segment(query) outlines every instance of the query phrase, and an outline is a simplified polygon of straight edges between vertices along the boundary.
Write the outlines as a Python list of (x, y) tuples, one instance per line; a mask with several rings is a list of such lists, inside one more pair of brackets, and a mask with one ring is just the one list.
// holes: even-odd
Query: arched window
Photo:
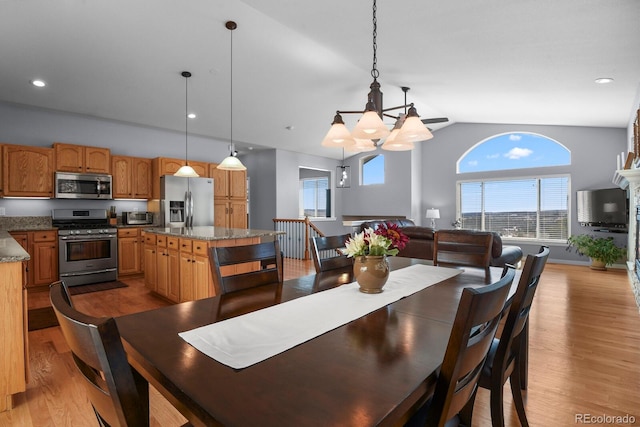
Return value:
[(571, 153), (565, 146), (554, 140), (539, 134), (523, 132), (514, 132), (495, 135), (477, 143), (464, 154), (460, 158), (457, 163), (457, 173), (463, 173), (543, 167), (566, 165), (571, 164)]
[(570, 151), (562, 144), (544, 136), (531, 133), (517, 132), (496, 135), (479, 142), (466, 152), (457, 162), (457, 170), (459, 174), (478, 172), (484, 172), (482, 179), (473, 178), (466, 180), (462, 179), (457, 182), (458, 195), (457, 214), (463, 228), (476, 229), (496, 232), (507, 238), (529, 239), (547, 241), (566, 241), (569, 234), (569, 205), (570, 175), (555, 169), (547, 175), (537, 176), (525, 175), (515, 178), (511, 172), (507, 177), (499, 173), (489, 175), (485, 172), (519, 169), (553, 167), (571, 164)]

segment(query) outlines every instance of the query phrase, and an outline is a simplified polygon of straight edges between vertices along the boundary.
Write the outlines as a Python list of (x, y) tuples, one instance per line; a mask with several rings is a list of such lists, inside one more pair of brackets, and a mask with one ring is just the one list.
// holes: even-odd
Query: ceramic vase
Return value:
[(354, 261), (354, 277), (360, 287), (360, 291), (366, 293), (379, 293), (383, 291), (383, 287), (386, 283), (389, 276), (390, 268), (388, 260), (386, 256), (357, 256)]

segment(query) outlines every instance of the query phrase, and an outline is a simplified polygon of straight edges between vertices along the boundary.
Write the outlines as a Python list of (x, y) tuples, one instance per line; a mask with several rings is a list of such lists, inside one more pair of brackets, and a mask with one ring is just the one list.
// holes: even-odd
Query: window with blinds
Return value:
[(566, 241), (568, 235), (569, 175), (533, 178), (501, 179), (476, 181), (458, 181), (459, 213), (463, 228), (497, 232), (504, 237), (524, 238), (529, 239)]
[(330, 217), (330, 200), (329, 177), (319, 177), (317, 178), (306, 178), (300, 180), (300, 202), (299, 213), (301, 217)]

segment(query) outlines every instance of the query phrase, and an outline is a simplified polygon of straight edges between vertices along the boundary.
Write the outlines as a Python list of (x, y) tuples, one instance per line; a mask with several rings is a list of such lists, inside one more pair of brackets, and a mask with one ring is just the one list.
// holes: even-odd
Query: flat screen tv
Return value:
[(587, 190), (581, 190), (576, 192), (577, 198), (577, 220), (583, 226), (592, 226), (619, 229), (626, 229), (628, 225), (628, 206), (627, 191), (619, 188), (607, 188), (609, 189)]

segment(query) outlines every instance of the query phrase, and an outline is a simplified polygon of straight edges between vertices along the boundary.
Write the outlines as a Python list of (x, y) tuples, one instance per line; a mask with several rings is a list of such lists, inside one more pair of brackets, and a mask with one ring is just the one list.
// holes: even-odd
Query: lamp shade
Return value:
[(437, 209), (431, 208), (426, 211), (426, 218), (431, 219), (438, 219), (440, 218), (440, 214), (439, 209)]
[(174, 176), (183, 177), (199, 177), (199, 176), (192, 167), (188, 165), (185, 165), (181, 167), (174, 173)]
[(346, 144), (354, 143), (355, 142), (351, 134), (347, 128), (344, 123), (334, 123), (320, 145), (327, 147), (342, 147)]
[(353, 143), (347, 144), (346, 143), (344, 147), (345, 151), (355, 153), (365, 152), (372, 151), (376, 150), (376, 147), (374, 143), (371, 139), (360, 139), (356, 138)]
[(217, 167), (217, 169), (224, 170), (229, 170), (233, 171), (242, 170), (246, 170), (246, 168), (238, 158), (233, 156), (227, 156)]
[(385, 150), (394, 151), (406, 151), (411, 150), (415, 147), (413, 142), (399, 136), (400, 129), (394, 128), (391, 132), (390, 136), (386, 138), (385, 142), (383, 143), (381, 148)]
[(353, 131), (352, 136), (357, 139), (380, 139), (388, 136), (390, 132), (376, 111), (366, 111), (358, 122)]
[(427, 140), (433, 138), (432, 134), (429, 130), (422, 122), (419, 117), (408, 117), (400, 130), (399, 138), (403, 138), (413, 142)]

